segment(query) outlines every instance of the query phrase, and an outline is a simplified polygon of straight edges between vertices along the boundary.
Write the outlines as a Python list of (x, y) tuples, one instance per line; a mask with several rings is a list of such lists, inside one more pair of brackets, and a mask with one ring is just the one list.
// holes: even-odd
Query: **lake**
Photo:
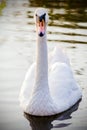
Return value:
[[(34, 0), (6, 0), (5, 7), (1, 10), (0, 17), (0, 129), (3, 130), (52, 130), (50, 129), (57, 130), (86, 130), (87, 128), (87, 1), (83, 0), (71, 0), (73, 1), (67, 0), (53, 0), (55, 1), (49, 0), (40, 1)], [(34, 12), (37, 7), (44, 7), (48, 9), (49, 17), (49, 22), (47, 32), (48, 30), (48, 48), (49, 52), (52, 51), (55, 46), (59, 45), (65, 49), (69, 57), (71, 64), (72, 69), (75, 77), (82, 90), (82, 100), (79, 102), (69, 110), (59, 115), (43, 118), (45, 117), (34, 117), (26, 115), (19, 106), (19, 102), (18, 98), (22, 83), (24, 79), (26, 73), (28, 69), (35, 59), (36, 49), (36, 38), (34, 20), (33, 18)]]

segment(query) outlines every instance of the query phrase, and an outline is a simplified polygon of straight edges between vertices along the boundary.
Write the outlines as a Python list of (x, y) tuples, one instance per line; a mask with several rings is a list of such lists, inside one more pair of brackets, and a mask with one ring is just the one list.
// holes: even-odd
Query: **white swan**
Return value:
[(51, 56), (51, 58), (49, 62), (49, 67), (48, 64), (47, 45), (46, 32), (46, 28), (48, 20), (48, 15), (46, 9), (40, 8), (38, 8), (35, 12), (34, 18), (35, 18), (36, 29), (37, 39), (37, 56), (36, 63), (33, 64), (29, 69), (26, 76), (21, 89), (20, 96), (20, 104), (25, 112), (31, 114), (31, 115), (42, 116), (54, 115), (55, 114), (60, 113), (68, 109), (72, 106), (81, 98), (82, 94), (82, 93), (74, 78), (70, 67), (69, 62), (66, 55), (64, 54), (60, 48), (56, 47), (53, 52)]

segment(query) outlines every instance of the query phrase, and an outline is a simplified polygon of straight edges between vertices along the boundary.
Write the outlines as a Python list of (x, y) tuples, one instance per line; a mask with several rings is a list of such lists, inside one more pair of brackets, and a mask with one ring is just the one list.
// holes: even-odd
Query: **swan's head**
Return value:
[(48, 14), (46, 9), (42, 8), (37, 8), (39, 9), (36, 9), (34, 16), (36, 27), (37, 32), (40, 37), (43, 37), (45, 34), (46, 30), (46, 26), (48, 22)]

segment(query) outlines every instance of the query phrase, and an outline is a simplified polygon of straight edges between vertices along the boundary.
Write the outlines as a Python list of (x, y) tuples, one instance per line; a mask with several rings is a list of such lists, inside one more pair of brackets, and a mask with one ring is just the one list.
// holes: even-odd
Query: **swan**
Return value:
[(44, 8), (37, 8), (35, 12), (34, 17), (36, 28), (36, 34), (37, 38), (36, 43), (37, 45), (36, 50), (37, 54), (36, 55), (36, 59), (35, 63), (32, 64), (27, 72), (22, 87), (20, 91), (19, 97), (20, 105), (25, 113), (27, 113), (31, 115), (40, 116), (48, 116), (57, 114), (67, 110), (68, 109), (74, 105), (77, 101), (81, 99), (82, 95), (82, 93), (81, 89), (75, 80), (72, 72), (68, 58), (61, 48), (60, 49), (57, 45), (53, 51), (50, 58), (49, 59), (49, 64), (48, 61), (47, 42), (47, 33), (48, 14), (46, 9)]

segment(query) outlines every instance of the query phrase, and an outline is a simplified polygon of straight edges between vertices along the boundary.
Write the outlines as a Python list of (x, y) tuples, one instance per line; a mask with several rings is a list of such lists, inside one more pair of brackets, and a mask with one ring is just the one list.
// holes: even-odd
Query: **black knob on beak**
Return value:
[(42, 22), (43, 19), (45, 22), (45, 17), (46, 13), (44, 14), (43, 15), (39, 17), (39, 21)]

